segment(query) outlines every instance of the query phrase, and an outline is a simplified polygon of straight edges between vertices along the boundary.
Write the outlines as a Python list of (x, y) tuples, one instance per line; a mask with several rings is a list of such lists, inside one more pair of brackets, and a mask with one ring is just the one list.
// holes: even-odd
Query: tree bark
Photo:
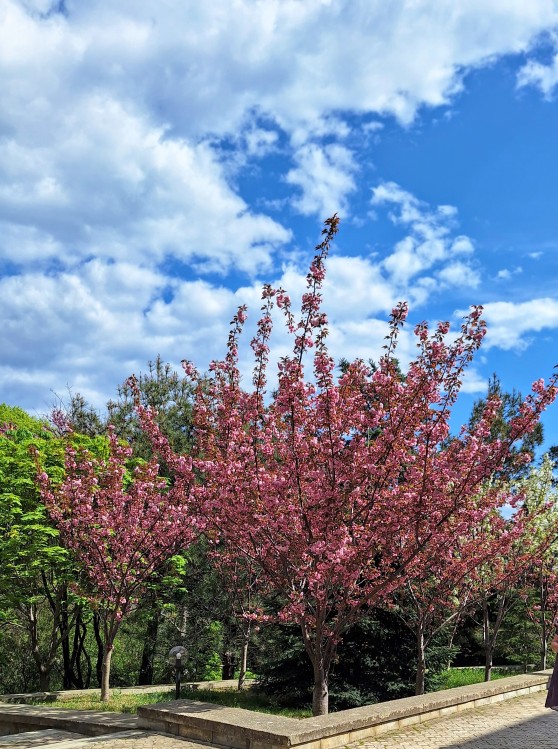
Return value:
[(160, 620), (160, 614), (158, 606), (154, 602), (153, 608), (147, 622), (146, 632), (138, 678), (138, 685), (148, 685), (153, 683), (153, 663)]
[(328, 671), (325, 669), (321, 660), (316, 659), (314, 663), (314, 679), (313, 694), (312, 711), (314, 716), (323, 715), (328, 714), (329, 690), (328, 692)]
[(97, 654), (95, 671), (97, 682), (100, 688), (102, 682), (102, 668), (104, 653), (104, 647), (100, 629), (100, 618), (98, 613), (94, 613), (93, 618), (93, 626), (94, 634), (97, 646)]
[(68, 606), (67, 587), (65, 584), (61, 597), (60, 616), (60, 634), (63, 662), (63, 688), (67, 690), (72, 688), (73, 684), (73, 670), (71, 664)]
[(44, 665), (39, 666), (39, 675), (40, 691), (46, 692), (50, 692), (50, 684), (51, 668), (46, 669)]
[(541, 670), (545, 670), (547, 667), (547, 662), (548, 648), (546, 639), (541, 642), (541, 650), (540, 655), (541, 657), (540, 662), (540, 666)]
[(235, 662), (234, 653), (227, 649), (223, 652), (222, 659), (222, 669), (221, 676), (222, 680), (230, 680), (234, 678)]
[(540, 640), (540, 666), (541, 670), (545, 670), (547, 667), (548, 645), (548, 632), (546, 615), (548, 599), (546, 582), (542, 571), (539, 576), (539, 588), (540, 610), (541, 623)]
[(250, 634), (249, 630), (243, 633), (240, 662), (238, 684), (238, 690), (242, 689), (244, 685), (246, 677), (247, 665), (247, 659), (249, 644)]
[(39, 634), (38, 611), (37, 604), (31, 603), (26, 609), (26, 613), (28, 632), (30, 638), (31, 652), (37, 671), (39, 678), (39, 687), (41, 691), (50, 691), (50, 678), (51, 670), (55, 659), (43, 658), (41, 652), (39, 644)]
[(485, 657), (484, 678), (484, 682), (491, 681), (492, 661), (493, 650), (490, 635), (490, 627), (488, 603), (486, 600), (483, 606), (483, 641)]
[(109, 701), (110, 697), (110, 677), (111, 659), (114, 645), (112, 643), (105, 643), (103, 659), (102, 660), (101, 696), (101, 701), (104, 702)]
[(416, 676), (415, 695), (421, 695), (425, 693), (425, 682), (426, 666), (425, 649), (426, 651), (423, 628), (419, 625), (416, 635), (417, 637), (417, 663)]

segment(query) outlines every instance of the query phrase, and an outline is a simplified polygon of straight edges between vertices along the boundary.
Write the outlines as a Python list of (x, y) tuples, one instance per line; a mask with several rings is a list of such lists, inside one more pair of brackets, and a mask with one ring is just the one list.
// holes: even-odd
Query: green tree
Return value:
[[(509, 437), (510, 424), (514, 417), (519, 416), (521, 405), (524, 400), (522, 394), (514, 389), (510, 392), (504, 391), (498, 376), (494, 373), (489, 380), (486, 397), (479, 399), (474, 403), (468, 427), (473, 428), (479, 423), (487, 402), (495, 396), (499, 398), (501, 404), (495, 419), (491, 424), (489, 440), (494, 441), (498, 439), (504, 440)], [(510, 450), (502, 472), (503, 476), (509, 479), (525, 476), (529, 470), (528, 463), (534, 458), (536, 449), (543, 443), (543, 426), (539, 421), (531, 432), (524, 435)], [(525, 456), (525, 462), (517, 461), (518, 456)]]
[[(1, 404), (0, 412), (0, 610), (5, 621), (24, 629), (39, 679), (39, 688), (49, 690), (52, 670), (62, 650), (65, 655), (64, 686), (79, 686), (83, 681), (79, 671), (84, 648), (84, 603), (72, 593), (70, 584), (75, 578), (75, 570), (71, 558), (59, 542), (58, 534), (41, 499), (36, 480), (38, 460), (54, 485), (60, 483), (64, 474), (64, 442), (56, 428), (46, 421), (33, 418), (21, 409)], [(104, 438), (91, 439), (77, 434), (76, 441), (96, 454), (107, 448)], [(69, 675), (69, 669), (79, 675), (73, 679)]]
[(64, 608), (67, 604), (67, 583), (69, 575), (69, 561), (67, 553), (58, 543), (58, 536), (41, 501), (35, 480), (36, 469), (34, 453), (38, 453), (47, 472), (54, 482), (61, 480), (63, 469), (63, 449), (61, 441), (47, 423), (33, 418), (20, 409), (1, 404), (0, 409), (0, 607), (5, 619), (25, 628), (29, 648), (39, 675), (40, 689), (48, 689), (51, 672), (57, 656), (64, 628), (62, 624)]
[[(178, 373), (158, 355), (155, 361), (148, 361), (146, 373), (140, 373), (137, 379), (140, 401), (143, 405), (156, 411), (158, 424), (177, 452), (189, 453), (192, 438), (191, 425), (191, 387), (188, 381)], [(92, 436), (105, 433), (109, 423), (114, 427), (119, 438), (126, 440), (132, 449), (134, 457), (148, 460), (152, 454), (151, 444), (141, 429), (137, 417), (134, 400), (129, 384), (126, 382), (118, 386), (116, 399), (107, 402), (107, 417), (101, 417), (79, 393), (71, 394), (70, 401), (63, 409), (66, 417), (74, 431)], [(165, 607), (174, 606), (164, 582), (164, 573), (149, 583), (149, 588), (139, 604), (136, 614), (136, 622), (143, 623), (144, 631), (142, 638), (143, 646), (138, 677), (138, 684), (152, 684), (155, 677), (155, 659), (158, 649), (159, 629), (164, 620)], [(99, 671), (103, 655), (101, 638), (96, 637), (98, 648), (97, 662)], [(179, 607), (184, 603), (182, 594), (177, 591), (176, 603)], [(164, 463), (161, 467), (162, 475), (168, 476)], [(94, 631), (98, 635), (98, 622), (94, 621)]]
[[(156, 411), (158, 425), (177, 453), (189, 453), (192, 442), (192, 387), (189, 380), (179, 375), (170, 364), (163, 362), (159, 355), (154, 362), (148, 362), (148, 372), (138, 374), (137, 385), (141, 404)], [(118, 387), (118, 399), (107, 404), (109, 422), (114, 425), (119, 437), (127, 440), (131, 445), (135, 456), (148, 459), (152, 456), (151, 443), (141, 428), (136, 412), (134, 398), (129, 384), (126, 382)]]

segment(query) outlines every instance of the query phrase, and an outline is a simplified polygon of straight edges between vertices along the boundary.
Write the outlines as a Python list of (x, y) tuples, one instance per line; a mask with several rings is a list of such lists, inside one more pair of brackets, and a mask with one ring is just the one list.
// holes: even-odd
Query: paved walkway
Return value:
[[(350, 745), (351, 749), (558, 749), (558, 713), (544, 708), (545, 691), (458, 713), (385, 734), (375, 739), (369, 739)], [(36, 732), (27, 736), (32, 741), (24, 742), (25, 734), (9, 737), (0, 737), (0, 749), (21, 749), (49, 744), (49, 749), (207, 749), (208, 745), (189, 741), (165, 734), (136, 729), (116, 734), (86, 738), (70, 734), (57, 736), (55, 731)]]
[(374, 739), (368, 739), (350, 746), (362, 749), (558, 749), (558, 713), (544, 708), (546, 691), (533, 694), (458, 713), (389, 733)]
[[(349, 746), (353, 749), (558, 749), (558, 713), (544, 709), (545, 691), (534, 694), (459, 713), (386, 734), (375, 739), (362, 741)], [(105, 737), (99, 740), (89, 739), (86, 749), (159, 749), (201, 749), (199, 744), (166, 735), (138, 731), (136, 735)]]

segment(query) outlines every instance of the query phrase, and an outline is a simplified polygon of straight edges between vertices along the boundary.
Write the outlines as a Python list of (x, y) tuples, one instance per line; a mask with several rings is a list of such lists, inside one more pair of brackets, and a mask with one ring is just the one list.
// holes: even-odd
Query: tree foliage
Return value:
[[(325, 276), (325, 259), (338, 226), (337, 217), (326, 221), (325, 236), (310, 267), (300, 320), (297, 324), (286, 292), (264, 286), (262, 313), (252, 345), (255, 362), (252, 390), (243, 389), (238, 362), (239, 341), (247, 310), (242, 306), (233, 318), (226, 359), (210, 364), (211, 378), (201, 377), (191, 364), (184, 367), (197, 391), (192, 420), (195, 428), (194, 466), (203, 480), (197, 496), (200, 515), (207, 519), (206, 534), (256, 566), (262, 591), (280, 597), (279, 620), (298, 624), (314, 673), (313, 713), (327, 712), (329, 671), (341, 637), (367, 607), (378, 605), (404, 584), (411, 574), (435, 559), (448, 559), (457, 540), (507, 502), (515, 502), (495, 487), (479, 493), (485, 482), (508, 462), (514, 445), (537, 426), (540, 413), (556, 396), (555, 384), (537, 381), (500, 439), (489, 438), (502, 404), (496, 393), (488, 399), (477, 422), (450, 440), (449, 419), (465, 370), (481, 343), (485, 330), (480, 308), (473, 308), (456, 339), (449, 341), (449, 323), (441, 323), (431, 332), (425, 322), (415, 327), (418, 354), (402, 375), (395, 361), (399, 335), (408, 314), (405, 303), (393, 309), (384, 355), (374, 370), (357, 359), (335, 380), (335, 365), (326, 348), (327, 319), (322, 310), (320, 290)], [(266, 390), (273, 306), (283, 309), (294, 351), (279, 362), (277, 388), (270, 395)], [(179, 484), (183, 478), (178, 459), (148, 410), (139, 405), (144, 427)], [(312, 375), (305, 376), (305, 361), (312, 350)]]
[(191, 540), (194, 528), (188, 502), (189, 494), (183, 483), (179, 488), (171, 486), (159, 475), (159, 466), (155, 460), (137, 463), (132, 471), (128, 470), (132, 449), (119, 442), (112, 428), (108, 436), (108, 451), (105, 457), (97, 457), (71, 443), (71, 435), (65, 450), (65, 475), (60, 485), (54, 485), (44, 470), (39, 475), (42, 497), (57, 527), (64, 545), (73, 555), (83, 575), (81, 582), (83, 591), (100, 617), (104, 649), (101, 694), (103, 700), (108, 699), (110, 663), (114, 642), (122, 620), (135, 605), (151, 577)]

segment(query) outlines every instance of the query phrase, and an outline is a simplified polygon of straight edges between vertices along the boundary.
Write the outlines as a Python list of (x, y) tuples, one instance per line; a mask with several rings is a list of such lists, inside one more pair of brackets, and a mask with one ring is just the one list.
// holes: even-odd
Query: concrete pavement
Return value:
[(547, 692), (540, 692), (464, 712), (458, 713), (389, 733), (351, 745), (352, 749), (439, 749), (558, 749), (558, 713), (543, 707)]
[[(546, 692), (542, 691), (479, 707), (450, 714), (385, 733), (375, 738), (368, 738), (348, 745), (349, 749), (558, 749), (558, 713), (544, 708)], [(52, 730), (36, 731), (10, 736), (0, 737), (0, 749), (29, 749), (48, 744), (50, 749), (208, 749), (211, 744), (194, 741), (163, 733), (135, 729), (108, 734), (104, 736), (86, 737)], [(324, 739), (324, 749), (329, 739)]]
[[(558, 713), (544, 708), (545, 692), (539, 692), (448, 716), (394, 731), (375, 738), (348, 745), (348, 749), (558, 749)], [(159, 749), (205, 749), (209, 746), (167, 735), (148, 732), (142, 734), (138, 731), (136, 735), (106, 737), (87, 740), (87, 749)]]

